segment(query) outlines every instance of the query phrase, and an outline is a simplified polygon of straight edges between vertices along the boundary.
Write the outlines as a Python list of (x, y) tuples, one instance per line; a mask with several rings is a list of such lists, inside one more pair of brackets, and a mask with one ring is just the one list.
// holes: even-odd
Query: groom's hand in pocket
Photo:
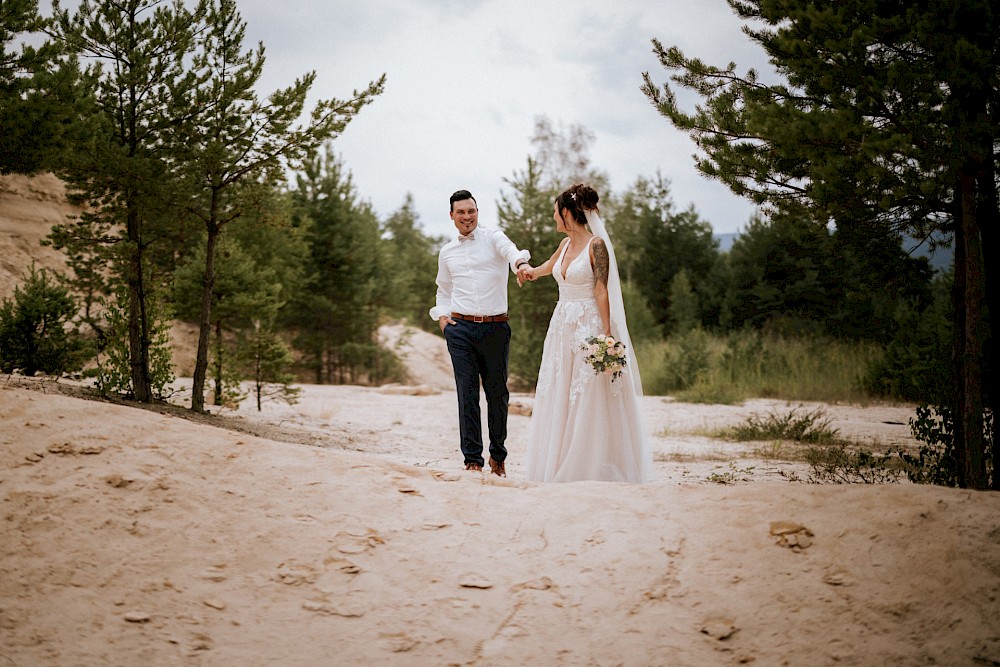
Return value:
[(455, 321), (449, 316), (445, 315), (440, 317), (439, 318), (439, 325), (442, 332), (443, 333), (447, 325), (454, 325)]

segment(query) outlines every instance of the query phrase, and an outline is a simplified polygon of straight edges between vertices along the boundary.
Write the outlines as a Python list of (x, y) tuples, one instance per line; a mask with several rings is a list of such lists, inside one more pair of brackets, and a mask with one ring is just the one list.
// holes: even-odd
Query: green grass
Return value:
[(735, 404), (749, 398), (774, 398), (790, 400), (864, 404), (877, 399), (862, 388), (861, 379), (870, 365), (882, 358), (883, 348), (873, 343), (841, 341), (815, 337), (792, 338), (749, 331), (721, 336), (695, 331), (666, 340), (642, 345), (638, 351), (645, 393), (651, 395), (671, 395), (684, 402)]
[[(775, 413), (766, 416), (752, 415), (740, 424), (717, 431), (717, 437), (740, 441), (766, 441), (766, 444), (753, 449), (752, 456), (766, 460), (802, 461), (809, 464), (811, 471), (806, 480), (811, 483), (859, 483), (880, 484), (897, 482), (903, 476), (905, 464), (897, 448), (890, 447), (883, 453), (875, 452), (841, 437), (837, 429), (831, 428), (831, 420), (821, 408), (811, 411), (794, 409), (783, 415)], [(730, 483), (737, 480), (731, 475), (725, 474), (711, 481)], [(802, 481), (796, 473), (781, 473), (791, 481)]]

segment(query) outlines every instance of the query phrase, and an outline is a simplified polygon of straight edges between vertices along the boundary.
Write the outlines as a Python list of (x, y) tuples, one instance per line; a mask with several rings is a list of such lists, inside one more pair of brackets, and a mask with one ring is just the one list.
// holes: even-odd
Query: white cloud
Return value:
[(379, 0), (241, 0), (239, 8), (248, 25), (247, 42), (264, 41), (268, 58), (261, 90), (265, 92), (286, 85), (309, 70), (317, 71), (314, 98), (344, 97), (386, 72), (387, 91), (359, 114), (333, 145), (352, 173), (361, 197), (371, 200), (380, 216), (390, 215), (411, 192), (423, 226), (431, 234), (450, 233), (447, 198), (457, 188), (468, 188), (478, 197), (483, 222), (493, 222), (503, 181), (525, 166), (536, 116), (543, 115), (565, 126), (579, 123), (596, 134), (590, 157), (594, 166), (608, 173), (617, 192), (627, 187), (639, 176), (651, 177), (659, 171), (672, 182), (674, 200), (681, 209), (691, 204), (721, 233), (737, 231), (751, 215), (753, 207), (697, 173), (692, 160), (693, 143), (658, 114), (639, 89), (646, 70), (660, 83), (668, 78), (651, 52), (652, 37), (716, 64), (738, 61), (742, 69), (764, 65), (763, 55), (739, 32), (739, 22), (724, 0), (555, 0), (487, 0), (482, 2)]

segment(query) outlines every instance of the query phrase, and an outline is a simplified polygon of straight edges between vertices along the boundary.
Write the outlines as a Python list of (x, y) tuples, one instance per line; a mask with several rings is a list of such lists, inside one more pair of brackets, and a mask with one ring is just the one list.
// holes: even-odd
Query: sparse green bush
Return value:
[(752, 466), (745, 468), (738, 468), (734, 462), (730, 461), (728, 465), (729, 470), (721, 473), (714, 472), (707, 477), (707, 481), (723, 485), (734, 484), (738, 482), (748, 482), (752, 481), (752, 473), (756, 466)]
[(5, 298), (0, 306), (0, 369), (7, 373), (18, 370), (25, 375), (32, 376), (39, 372), (54, 375), (80, 370), (84, 364), (86, 346), (72, 320), (77, 311), (77, 304), (66, 288), (51, 281), (45, 269), (37, 270), (33, 265), (22, 286), (16, 286), (13, 299)]
[(839, 430), (830, 427), (831, 419), (827, 417), (825, 412), (821, 407), (811, 411), (801, 412), (796, 408), (783, 415), (773, 413), (766, 416), (752, 415), (742, 423), (722, 430), (720, 436), (738, 441), (775, 440), (788, 440), (811, 443), (835, 443), (839, 441)]
[[(124, 304), (128, 301), (127, 288), (124, 284), (118, 287), (115, 299), (102, 300), (107, 321), (107, 344), (98, 354), (97, 388), (102, 395), (118, 394), (131, 398), (135, 395), (131, 372), (128, 312)], [(149, 358), (150, 388), (154, 398), (164, 399), (172, 393), (170, 386), (174, 379), (170, 346), (169, 318), (165, 308), (158, 298), (147, 295), (147, 314), (150, 324)]]
[(832, 483), (836, 484), (855, 483), (877, 484), (898, 482), (904, 471), (899, 458), (892, 451), (885, 454), (876, 454), (863, 449), (850, 450), (845, 442), (833, 445), (807, 448), (805, 459), (810, 465), (812, 471), (807, 481), (814, 483)]
[[(916, 416), (909, 420), (911, 432), (916, 439), (922, 443), (916, 456), (902, 451), (897, 452), (904, 463), (907, 476), (913, 483), (934, 484), (949, 486), (958, 486), (958, 463), (954, 440), (954, 418), (951, 410), (946, 407), (921, 405), (916, 408)], [(984, 409), (983, 417), (984, 425), (984, 453), (987, 463), (987, 473), (991, 480), (996, 473), (995, 466), (991, 465), (994, 460), (994, 423), (992, 411)]]

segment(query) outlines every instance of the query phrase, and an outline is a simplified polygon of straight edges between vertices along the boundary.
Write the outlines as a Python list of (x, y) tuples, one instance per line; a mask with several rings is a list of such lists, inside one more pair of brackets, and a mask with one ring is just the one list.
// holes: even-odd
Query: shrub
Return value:
[[(922, 443), (916, 456), (900, 451), (899, 456), (903, 460), (908, 478), (914, 483), (935, 484), (947, 486), (958, 486), (958, 463), (954, 440), (954, 419), (951, 409), (941, 406), (920, 405), (916, 408), (916, 417), (909, 419), (910, 431), (916, 439)], [(994, 461), (993, 414), (989, 409), (984, 409), (984, 453), (987, 463), (987, 474), (991, 479), (996, 473), (995, 466), (990, 464)]]
[(14, 299), (4, 299), (0, 307), (0, 369), (8, 373), (18, 370), (25, 375), (32, 376), (39, 372), (56, 375), (80, 370), (84, 363), (86, 347), (77, 329), (70, 323), (77, 311), (77, 305), (67, 289), (50, 281), (47, 272), (43, 269), (36, 271), (33, 265), (23, 285), (15, 287)]
[(875, 454), (863, 449), (855, 451), (848, 450), (845, 442), (830, 446), (810, 447), (805, 454), (805, 458), (813, 470), (807, 481), (813, 483), (863, 483), (874, 484), (898, 482), (903, 472), (900, 462), (893, 452), (882, 454)]
[(783, 415), (775, 413), (766, 416), (752, 415), (741, 424), (725, 429), (721, 432), (722, 437), (740, 441), (769, 440), (788, 440), (813, 443), (832, 443), (838, 441), (839, 431), (830, 427), (831, 420), (821, 407), (804, 413), (794, 409)]
[(654, 360), (648, 379), (645, 380), (650, 394), (664, 394), (687, 389), (694, 386), (700, 374), (708, 370), (710, 366), (710, 338), (702, 329), (696, 328), (683, 333), (673, 336), (665, 343), (657, 347), (659, 358)]
[[(96, 384), (98, 391), (105, 396), (115, 393), (132, 398), (134, 394), (131, 372), (131, 360), (129, 346), (129, 330), (128, 313), (125, 305), (127, 301), (127, 286), (123, 285), (118, 288), (115, 299), (102, 299), (107, 325), (106, 346), (99, 351)], [(154, 396), (159, 399), (164, 399), (172, 393), (171, 385), (174, 379), (170, 346), (168, 315), (160, 300), (147, 293), (147, 313), (150, 323), (149, 361), (150, 383)]]
[(933, 303), (922, 311), (914, 307), (905, 308), (898, 317), (900, 324), (898, 332), (886, 347), (885, 354), (871, 362), (863, 375), (862, 382), (865, 389), (875, 395), (917, 402), (939, 403), (948, 399), (954, 386), (951, 359), (951, 276), (935, 280), (935, 298)]

